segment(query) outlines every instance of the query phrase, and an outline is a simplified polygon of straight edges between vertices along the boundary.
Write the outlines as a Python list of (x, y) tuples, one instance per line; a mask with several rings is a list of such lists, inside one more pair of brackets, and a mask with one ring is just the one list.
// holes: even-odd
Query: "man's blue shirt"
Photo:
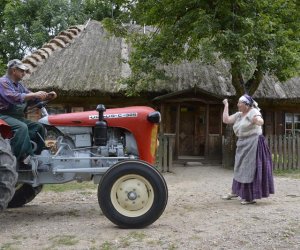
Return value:
[(0, 80), (0, 111), (2, 110), (6, 110), (8, 109), (10, 105), (15, 105), (24, 103), (24, 99), (26, 94), (31, 92), (19, 82), (14, 83), (6, 74), (5, 76), (1, 77)]

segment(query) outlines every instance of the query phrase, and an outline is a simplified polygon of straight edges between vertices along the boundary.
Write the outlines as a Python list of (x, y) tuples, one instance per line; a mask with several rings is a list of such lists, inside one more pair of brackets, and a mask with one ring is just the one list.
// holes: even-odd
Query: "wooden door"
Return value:
[(203, 156), (205, 148), (204, 149), (205, 141), (205, 109), (201, 108), (198, 103), (194, 104), (181, 104), (180, 107), (179, 135), (179, 156)]

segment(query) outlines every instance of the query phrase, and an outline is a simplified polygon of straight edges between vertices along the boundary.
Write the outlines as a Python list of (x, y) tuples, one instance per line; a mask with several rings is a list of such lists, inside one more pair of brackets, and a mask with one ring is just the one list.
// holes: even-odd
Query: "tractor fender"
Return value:
[(0, 134), (1, 134), (3, 138), (7, 139), (12, 137), (13, 134), (11, 128), (4, 120), (0, 119)]

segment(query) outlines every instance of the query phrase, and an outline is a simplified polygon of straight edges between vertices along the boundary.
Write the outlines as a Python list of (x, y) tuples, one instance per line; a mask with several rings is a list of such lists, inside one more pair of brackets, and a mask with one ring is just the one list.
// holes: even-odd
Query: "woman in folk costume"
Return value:
[(223, 118), (223, 122), (227, 124), (233, 124), (233, 130), (238, 139), (235, 157), (234, 176), (232, 186), (232, 192), (222, 197), (224, 199), (229, 200), (236, 197), (240, 197), (242, 199), (241, 204), (245, 205), (250, 204), (254, 204), (256, 199), (266, 198), (270, 194), (274, 194), (274, 187), (271, 155), (268, 147), (262, 134), (262, 125), (265, 123), (256, 102), (252, 98), (251, 96), (245, 94), (239, 98), (238, 105), (237, 103), (238, 111), (234, 114), (229, 116), (228, 99), (223, 100), (224, 105)]

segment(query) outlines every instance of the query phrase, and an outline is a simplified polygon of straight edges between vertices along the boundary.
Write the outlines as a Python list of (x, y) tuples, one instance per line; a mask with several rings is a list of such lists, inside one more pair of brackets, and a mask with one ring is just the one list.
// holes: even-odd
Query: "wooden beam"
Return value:
[(164, 118), (165, 116), (165, 107), (164, 103), (161, 103), (160, 105), (160, 109), (161, 117), (163, 118), (160, 124), (159, 129), (159, 133), (161, 134), (165, 132), (167, 131), (165, 131), (165, 127), (166, 119)]
[(205, 104), (220, 104), (220, 101), (208, 100), (207, 100), (200, 98), (191, 98), (185, 97), (187, 98), (179, 98), (165, 101), (168, 103), (175, 103), (192, 102), (201, 102)]

